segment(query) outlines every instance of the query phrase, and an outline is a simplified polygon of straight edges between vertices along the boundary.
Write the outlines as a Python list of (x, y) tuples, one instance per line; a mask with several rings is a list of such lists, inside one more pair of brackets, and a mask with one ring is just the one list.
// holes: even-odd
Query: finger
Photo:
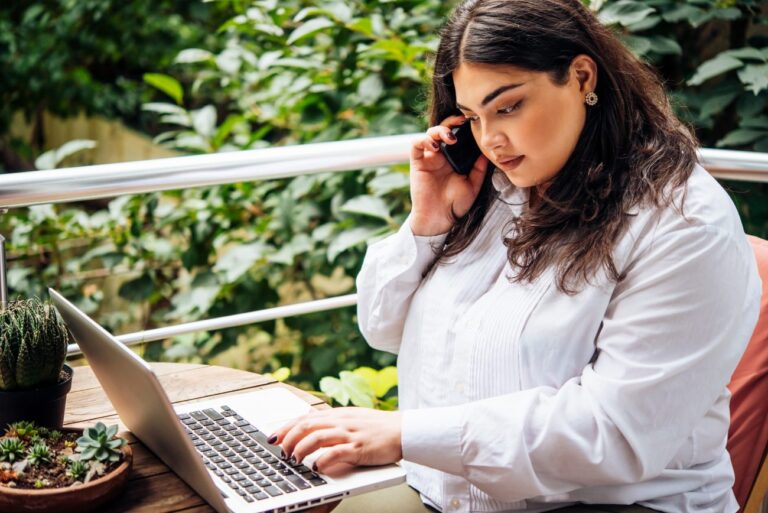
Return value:
[(329, 469), (340, 464), (355, 465), (359, 464), (361, 453), (359, 446), (353, 443), (346, 443), (334, 446), (325, 451), (313, 464), (313, 470), (321, 472), (325, 472)]
[(331, 419), (315, 418), (308, 417), (300, 421), (287, 432), (280, 443), (282, 449), (287, 457), (291, 457), (297, 444), (303, 439), (315, 431), (322, 429), (334, 428), (337, 423), (330, 420)]
[(281, 443), (286, 434), (297, 424), (308, 419), (319, 419), (327, 417), (330, 412), (336, 411), (332, 409), (328, 409), (326, 410), (313, 410), (306, 414), (295, 418), (287, 422), (268, 436), (268, 443), (277, 445)]
[(313, 453), (318, 449), (323, 447), (327, 447), (350, 442), (349, 433), (346, 429), (334, 428), (332, 429), (326, 429), (316, 430), (298, 442), (291, 453), (296, 462), (301, 463), (306, 456)]
[(411, 160), (419, 160), (424, 158), (426, 152), (436, 153), (439, 152), (439, 143), (434, 140), (431, 136), (423, 136), (413, 141), (411, 148)]
[(479, 191), (483, 183), (488, 167), (489, 160), (482, 154), (476, 161), (468, 176), (470, 183), (475, 194)]
[(439, 126), (430, 127), (427, 131), (427, 135), (435, 141), (441, 141), (447, 144), (453, 144), (456, 142), (456, 138), (449, 126), (437, 125)]
[(454, 127), (463, 124), (466, 120), (466, 116), (461, 114), (457, 115), (450, 116), (444, 119), (440, 124), (440, 125), (448, 127)]

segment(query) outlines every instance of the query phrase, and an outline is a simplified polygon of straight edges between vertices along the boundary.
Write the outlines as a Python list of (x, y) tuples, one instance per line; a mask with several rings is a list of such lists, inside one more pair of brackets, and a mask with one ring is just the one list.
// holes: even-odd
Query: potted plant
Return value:
[(0, 438), (0, 513), (48, 512), (65, 513), (80, 513), (94, 509), (117, 495), (126, 485), (132, 462), (132, 453), (125, 439), (116, 437), (117, 425), (107, 426), (100, 422), (84, 430), (67, 429), (57, 430), (41, 427), (32, 422), (20, 421), (10, 425)]
[(71, 341), (71, 335), (51, 304), (33, 297), (33, 299), (12, 301), (0, 313), (0, 431), (9, 424), (22, 420), (32, 421), (41, 426), (56, 428), (62, 427), (67, 394), (71, 388), (73, 369), (64, 364), (68, 345)]

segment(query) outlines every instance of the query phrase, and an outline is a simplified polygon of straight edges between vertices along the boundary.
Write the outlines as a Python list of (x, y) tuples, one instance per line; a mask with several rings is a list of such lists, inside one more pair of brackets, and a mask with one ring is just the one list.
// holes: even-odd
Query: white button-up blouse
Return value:
[(735, 512), (738, 508), (732, 493), (733, 471), (725, 446), (729, 422), (729, 395), (726, 386), (756, 323), (761, 288), (755, 261), (733, 203), (717, 182), (698, 164), (687, 184), (683, 218), (675, 208), (639, 207), (625, 235), (615, 244), (614, 261), (624, 278), (614, 284), (602, 273), (575, 295), (560, 293), (551, 270), (531, 284), (509, 283), (510, 268), (502, 240), (506, 223), (524, 209), (528, 190), (515, 188), (499, 170), (492, 178), (499, 195), (487, 215), (480, 233), (465, 250), (421, 279), (434, 257), (431, 245), (442, 244), (446, 236), (414, 237), (407, 220), (398, 232), (370, 246), (357, 279), (359, 327), (370, 346), (398, 354), (399, 396), (403, 418), (401, 445), (409, 484), (419, 490), (425, 502), (447, 512), (545, 511), (574, 503), (639, 504), (664, 512)]

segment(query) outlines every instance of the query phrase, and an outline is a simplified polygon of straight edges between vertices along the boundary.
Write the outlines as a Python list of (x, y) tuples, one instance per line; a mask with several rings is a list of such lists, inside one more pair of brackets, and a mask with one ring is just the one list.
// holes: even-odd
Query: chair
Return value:
[(762, 509), (768, 487), (768, 461), (766, 457), (766, 449), (768, 445), (768, 241), (748, 236), (755, 254), (763, 288), (759, 321), (729, 385), (732, 395), (730, 408), (731, 412), (731, 421), (727, 446), (732, 459), (735, 473), (735, 481), (733, 489), (741, 508), (741, 513), (759, 513)]

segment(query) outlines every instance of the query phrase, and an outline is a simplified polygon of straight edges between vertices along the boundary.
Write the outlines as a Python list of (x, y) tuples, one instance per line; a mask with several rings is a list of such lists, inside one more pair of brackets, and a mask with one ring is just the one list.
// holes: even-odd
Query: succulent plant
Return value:
[(50, 430), (47, 436), (54, 443), (58, 442), (61, 438), (62, 438), (63, 434), (61, 431), (55, 430)]
[(46, 444), (42, 443), (38, 443), (30, 448), (27, 453), (27, 459), (31, 465), (35, 466), (39, 465), (43, 463), (51, 463), (52, 458), (52, 454), (50, 448)]
[(0, 461), (5, 461), (12, 463), (17, 460), (22, 460), (26, 452), (23, 442), (20, 439), (13, 437), (0, 440)]
[(69, 477), (76, 481), (83, 481), (89, 469), (88, 463), (78, 460), (70, 460), (66, 473)]
[(107, 461), (114, 462), (120, 459), (122, 454), (120, 449), (126, 442), (123, 438), (115, 438), (118, 429), (118, 425), (112, 425), (108, 427), (100, 421), (95, 426), (85, 429), (82, 437), (78, 438), (76, 451), (81, 453), (81, 460), (86, 461), (93, 460), (103, 462)]
[(51, 304), (33, 298), (28, 300), (18, 300), (9, 303), (5, 310), (0, 311), (0, 390), (25, 389), (57, 383), (66, 355), (67, 345), (71, 342), (71, 337), (64, 323), (60, 320)]
[(28, 440), (39, 435), (39, 430), (34, 422), (26, 421), (18, 421), (8, 425), (8, 429), (6, 431), (6, 436), (20, 438), (18, 439)]

